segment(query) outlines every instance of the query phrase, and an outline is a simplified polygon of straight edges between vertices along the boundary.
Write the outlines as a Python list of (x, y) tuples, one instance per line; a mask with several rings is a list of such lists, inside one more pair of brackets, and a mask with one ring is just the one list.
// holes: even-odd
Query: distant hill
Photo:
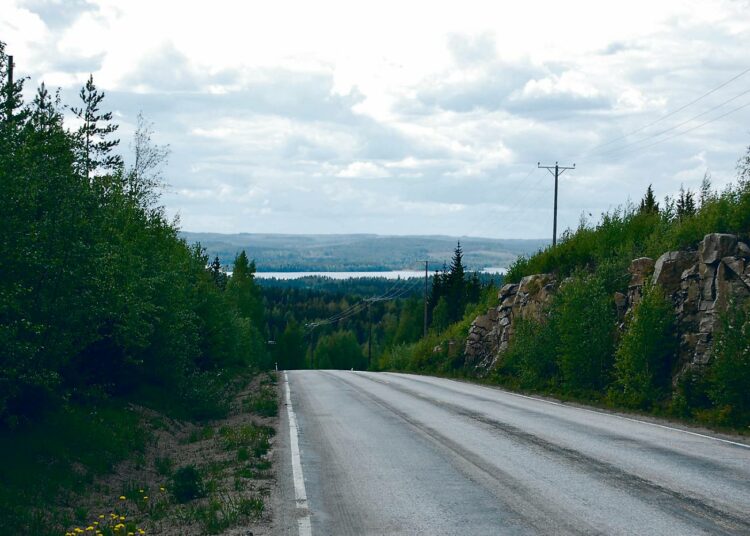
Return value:
[(245, 250), (250, 258), (255, 259), (259, 271), (373, 271), (407, 269), (420, 269), (419, 260), (431, 260), (431, 270), (449, 262), (457, 241), (460, 240), (465, 256), (465, 264), (471, 271), (491, 267), (506, 267), (519, 255), (533, 253), (548, 244), (549, 240), (535, 239), (529, 240), (439, 236), (386, 236), (369, 234), (314, 235), (266, 234), (243, 233), (232, 234), (181, 232), (181, 236), (189, 243), (199, 242), (212, 258), (218, 255), (223, 265), (230, 264), (238, 251)]

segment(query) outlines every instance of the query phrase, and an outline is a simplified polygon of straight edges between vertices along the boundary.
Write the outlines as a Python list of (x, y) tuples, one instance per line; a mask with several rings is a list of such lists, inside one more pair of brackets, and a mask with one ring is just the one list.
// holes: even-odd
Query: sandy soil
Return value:
[[(235, 448), (227, 446), (222, 430), (238, 430), (249, 425), (263, 425), (278, 430), (278, 417), (263, 417), (252, 413), (241, 403), (258, 391), (260, 382), (279, 393), (277, 385), (269, 383), (269, 375), (258, 375), (234, 398), (230, 414), (226, 419), (198, 424), (171, 419), (143, 407), (134, 407), (143, 415), (152, 440), (143, 453), (119, 464), (113, 473), (99, 478), (89, 487), (90, 492), (75, 498), (75, 509), (81, 522), (78, 526), (85, 530), (87, 526), (111, 526), (125, 516), (124, 522), (144, 530), (146, 534), (192, 536), (207, 534), (258, 536), (271, 534), (271, 524), (273, 517), (271, 494), (276, 482), (272, 464), (276, 435), (270, 437), (270, 450), (257, 459), (251, 454), (248, 460)], [(177, 505), (170, 492), (170, 475), (175, 469), (193, 464), (203, 476), (208, 496)], [(206, 520), (206, 511), (211, 511), (211, 504), (215, 513), (212, 518), (219, 520), (234, 516), (233, 526), (217, 532), (223, 523), (215, 523), (211, 529)], [(264, 507), (259, 516), (257, 506), (250, 512), (237, 507), (243, 499), (262, 500)], [(127, 535), (129, 528), (115, 533)]]

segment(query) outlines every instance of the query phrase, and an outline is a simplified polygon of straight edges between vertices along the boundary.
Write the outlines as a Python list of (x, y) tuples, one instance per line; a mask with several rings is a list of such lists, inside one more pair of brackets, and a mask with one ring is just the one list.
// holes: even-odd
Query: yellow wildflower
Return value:
[(148, 500), (149, 497), (147, 496), (143, 496), (144, 501), (145, 500)]
[(126, 497), (123, 495), (122, 495), (118, 498), (121, 500), (126, 500)]

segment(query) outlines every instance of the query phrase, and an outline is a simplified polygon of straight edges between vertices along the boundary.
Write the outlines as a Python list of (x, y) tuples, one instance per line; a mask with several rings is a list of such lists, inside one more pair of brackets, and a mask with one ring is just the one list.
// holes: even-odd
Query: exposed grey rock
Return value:
[(499, 300), (502, 301), (507, 297), (515, 295), (518, 288), (518, 284), (505, 284), (500, 290), (498, 296)]
[(630, 286), (642, 286), (650, 275), (653, 273), (655, 265), (655, 261), (648, 257), (642, 257), (633, 260), (629, 266), (628, 270), (631, 275)]
[[(678, 381), (687, 371), (699, 369), (710, 362), (714, 334), (722, 314), (732, 300), (741, 303), (750, 301), (750, 248), (733, 235), (721, 234), (709, 234), (702, 240), (699, 251), (675, 251), (666, 253), (655, 260), (645, 257), (633, 260), (628, 270), (631, 276), (627, 294), (617, 293), (614, 298), (620, 320), (639, 303), (646, 283), (650, 281), (661, 287), (673, 305), (679, 340), (674, 382)], [(544, 321), (558, 285), (551, 274), (537, 274), (523, 278), (519, 284), (507, 284), (499, 291), (500, 305), (475, 319), (470, 328), (465, 347), (466, 364), (481, 372), (491, 370), (507, 349), (513, 336), (515, 321), (520, 318)]]
[(695, 263), (696, 257), (694, 252), (678, 251), (674, 251), (663, 254), (656, 261), (652, 278), (653, 283), (662, 287), (666, 293), (670, 294), (676, 291), (680, 288), (681, 277), (683, 272)]
[(737, 236), (731, 234), (713, 233), (705, 236), (699, 247), (699, 257), (701, 262), (707, 264), (714, 264), (719, 262), (721, 258), (735, 255), (737, 247)]
[(479, 373), (489, 371), (495, 364), (498, 358), (507, 348), (513, 332), (513, 322), (515, 318), (532, 318), (540, 321), (550, 302), (555, 290), (555, 280), (550, 274), (537, 274), (523, 278), (520, 283), (503, 285), (498, 294), (500, 305), (479, 316), (472, 322), (466, 341), (464, 353), (466, 366), (475, 367)]

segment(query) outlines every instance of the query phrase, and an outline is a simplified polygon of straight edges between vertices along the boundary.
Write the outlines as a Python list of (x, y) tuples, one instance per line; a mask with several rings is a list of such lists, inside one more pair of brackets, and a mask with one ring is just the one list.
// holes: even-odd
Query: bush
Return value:
[(542, 389), (550, 387), (555, 383), (559, 376), (555, 341), (556, 337), (554, 326), (548, 321), (544, 323), (525, 319), (519, 319), (515, 321), (513, 338), (499, 368), (497, 377), (501, 382), (505, 383), (503, 376), (510, 376), (518, 386), (523, 388)]
[(380, 357), (378, 364), (379, 370), (408, 370), (409, 368), (412, 349), (412, 345), (401, 343), (387, 349)]
[(584, 391), (591, 392), (600, 391), (609, 383), (614, 351), (616, 318), (612, 295), (607, 293), (603, 279), (594, 275), (579, 274), (563, 283), (553, 302), (552, 317), (558, 339), (557, 347), (558, 365), (562, 374), (562, 381), (566, 388), (573, 391)]
[(330, 335), (323, 336), (319, 341), (314, 352), (314, 356), (315, 368), (322, 369), (334, 369), (347, 370), (353, 368), (359, 370), (365, 369), (367, 365), (365, 357), (354, 333), (342, 330)]
[(674, 311), (672, 305), (665, 298), (662, 290), (655, 286), (646, 286), (641, 302), (632, 310), (626, 329), (615, 355), (615, 384), (609, 392), (612, 400), (630, 407), (648, 408), (655, 402), (665, 396), (670, 384), (672, 366), (677, 349), (677, 340), (674, 325)]
[(708, 373), (708, 396), (723, 417), (719, 424), (742, 426), (750, 425), (750, 315), (747, 307), (741, 307), (733, 302), (722, 319), (720, 331), (715, 339), (712, 355), (713, 360)]
[(195, 499), (205, 497), (206, 493), (205, 487), (201, 476), (197, 469), (192, 464), (181, 468), (176, 471), (172, 478), (171, 491), (177, 503), (183, 504)]

